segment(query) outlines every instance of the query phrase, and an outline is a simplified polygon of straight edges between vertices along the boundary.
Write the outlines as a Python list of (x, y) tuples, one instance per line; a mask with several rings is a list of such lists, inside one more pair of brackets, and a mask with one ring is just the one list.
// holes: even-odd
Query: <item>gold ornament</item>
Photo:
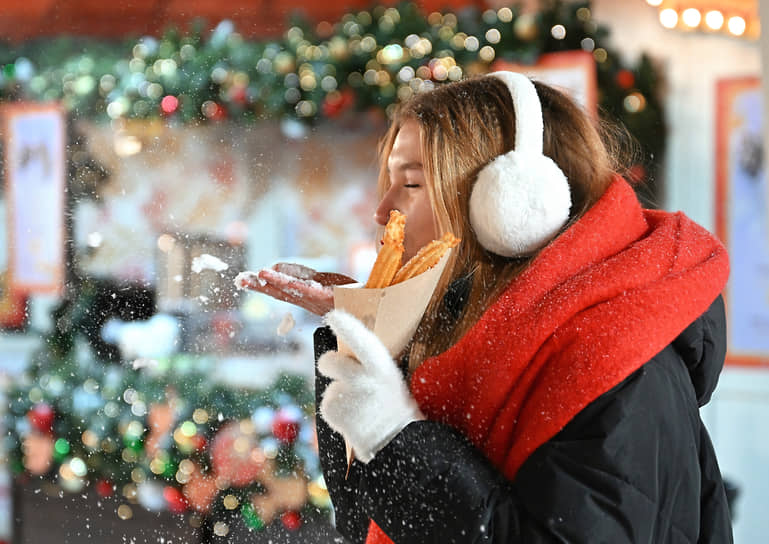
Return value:
[(538, 33), (535, 17), (530, 14), (522, 14), (514, 21), (513, 26), (514, 34), (520, 39), (524, 41), (532, 41), (537, 37)]

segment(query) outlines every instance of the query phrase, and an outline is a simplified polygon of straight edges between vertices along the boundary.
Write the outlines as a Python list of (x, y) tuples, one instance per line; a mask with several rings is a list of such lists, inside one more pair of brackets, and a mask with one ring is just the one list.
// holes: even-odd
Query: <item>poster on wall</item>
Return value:
[(566, 93), (592, 115), (597, 116), (597, 75), (594, 57), (589, 51), (565, 51), (544, 54), (540, 56), (535, 64), (528, 65), (503, 61), (498, 61), (493, 64), (492, 70), (509, 70), (523, 73), (533, 79), (550, 85)]
[(7, 208), (8, 280), (11, 290), (23, 293), (60, 293), (63, 287), (64, 269), (64, 229), (65, 159), (65, 119), (62, 109), (56, 105), (22, 104), (7, 105), (2, 108), (3, 128), (3, 145), (5, 152), (5, 200)]
[(717, 81), (716, 94), (716, 231), (730, 253), (731, 271), (725, 294), (729, 338), (727, 364), (769, 366), (769, 209), (769, 185), (763, 151), (763, 118), (762, 91), (759, 76)]

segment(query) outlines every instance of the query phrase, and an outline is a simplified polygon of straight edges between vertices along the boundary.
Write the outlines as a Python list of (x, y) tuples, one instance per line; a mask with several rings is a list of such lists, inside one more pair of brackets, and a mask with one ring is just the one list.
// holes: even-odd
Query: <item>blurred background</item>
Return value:
[(769, 499), (769, 224), (765, 110), (769, 93), (760, 65), (769, 61), (769, 38), (760, 36), (760, 20), (769, 21), (769, 3), (755, 0), (643, 0), (545, 1), (450, 0), (407, 2), (264, 0), (132, 0), (120, 3), (89, 0), (0, 0), (0, 370), (3, 439), (0, 467), (0, 542), (343, 542), (332, 530), (333, 513), (318, 464), (314, 427), (312, 333), (319, 320), (300, 310), (233, 287), (236, 274), (287, 260), (364, 279), (374, 257), (376, 146), (396, 102), (433, 86), (498, 69), (518, 69), (564, 89), (589, 111), (625, 125), (640, 145), (628, 172), (646, 206), (682, 211), (718, 235), (730, 250), (732, 270), (726, 293), (731, 351), (713, 401), (702, 410), (727, 481), (738, 544), (766, 542), (769, 520), (763, 510)]

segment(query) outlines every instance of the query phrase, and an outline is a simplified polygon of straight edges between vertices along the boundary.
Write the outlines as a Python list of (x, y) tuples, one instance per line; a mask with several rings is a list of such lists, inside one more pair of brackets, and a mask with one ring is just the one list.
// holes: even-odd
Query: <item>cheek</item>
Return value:
[(425, 198), (422, 202), (420, 207), (419, 214), (421, 220), (420, 222), (424, 229), (434, 234), (435, 230), (434, 223), (434, 213), (431, 205), (428, 198)]
[(434, 223), (433, 212), (428, 200), (425, 199), (415, 206), (413, 212), (413, 220), (412, 222), (414, 239), (419, 241), (419, 247), (433, 240), (436, 236)]

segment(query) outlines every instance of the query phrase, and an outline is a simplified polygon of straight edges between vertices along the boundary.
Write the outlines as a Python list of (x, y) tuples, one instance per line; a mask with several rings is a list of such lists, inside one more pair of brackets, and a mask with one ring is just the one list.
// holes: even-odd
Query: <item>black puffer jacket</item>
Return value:
[[(355, 461), (346, 480), (345, 442), (317, 416), (321, 463), (335, 509), (337, 530), (353, 543), (365, 542), (370, 519), (374, 520), (395, 543), (536, 543), (540, 542), (599, 543), (731, 543), (732, 531), (722, 479), (711, 443), (697, 409), (708, 401), (716, 385), (725, 355), (725, 322), (723, 300), (719, 297), (705, 314), (695, 321), (670, 345), (617, 386), (598, 398), (527, 459), (511, 482), (488, 462), (486, 457), (458, 432), (443, 424), (427, 421), (411, 423), (366, 465)], [(329, 329), (319, 329), (315, 335), (316, 357), (335, 346), (335, 340)], [(320, 375), (315, 381), (318, 405), (328, 381)]]

